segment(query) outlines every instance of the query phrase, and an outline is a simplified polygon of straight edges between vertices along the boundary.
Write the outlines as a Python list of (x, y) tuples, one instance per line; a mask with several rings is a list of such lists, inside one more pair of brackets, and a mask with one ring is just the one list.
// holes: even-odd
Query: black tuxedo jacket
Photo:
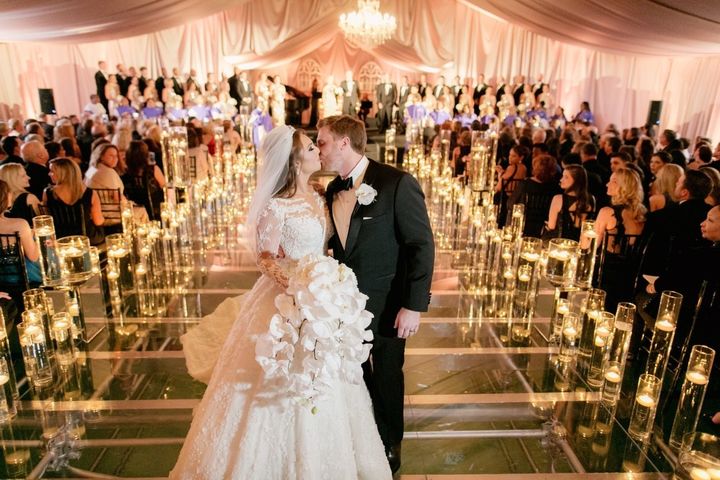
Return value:
[(228, 78), (229, 92), (231, 97), (236, 100), (238, 107), (241, 103), (241, 97), (238, 90), (238, 85), (240, 82), (238, 75), (233, 75)]
[(383, 104), (383, 109), (391, 109), (393, 104), (396, 102), (397, 94), (397, 88), (394, 83), (390, 83), (389, 93), (386, 88), (386, 84), (381, 83), (376, 86), (376, 99), (378, 102)]
[(404, 109), (406, 103), (411, 89), (409, 85), (401, 85), (398, 89), (398, 93), (399, 97), (398, 100), (398, 104), (401, 110)]
[[(415, 311), (423, 312), (428, 310), (434, 261), (434, 242), (421, 188), (413, 176), (392, 167), (370, 160), (362, 182), (371, 186), (379, 193), (370, 205), (355, 204), (344, 249), (336, 233), (330, 238), (329, 245), (336, 259), (353, 269), (357, 277), (359, 290), (369, 297), (366, 307), (374, 316), (370, 327), (374, 334), (393, 338), (398, 334), (394, 326), (397, 313), (402, 307)], [(333, 195), (332, 190), (335, 179), (328, 187), (327, 202), (332, 216)]]
[(162, 100), (162, 93), (165, 87), (164, 85), (165, 79), (166, 78), (161, 75), (155, 81), (155, 87), (157, 91), (158, 98)]
[(473, 99), (475, 103), (479, 102), (481, 97), (485, 95), (487, 88), (487, 84), (484, 83), (476, 85), (473, 91)]
[(100, 98), (100, 99), (106, 103), (107, 101), (105, 94), (105, 87), (107, 83), (107, 80), (102, 72), (99, 69), (95, 74), (95, 79), (97, 94)]
[(237, 90), (240, 100), (238, 103), (238, 106), (242, 105), (251, 106), (253, 98), (253, 88), (249, 81), (244, 83), (240, 80), (237, 80)]
[(502, 83), (497, 86), (496, 95), (496, 101), (500, 101), (506, 90), (506, 83)]

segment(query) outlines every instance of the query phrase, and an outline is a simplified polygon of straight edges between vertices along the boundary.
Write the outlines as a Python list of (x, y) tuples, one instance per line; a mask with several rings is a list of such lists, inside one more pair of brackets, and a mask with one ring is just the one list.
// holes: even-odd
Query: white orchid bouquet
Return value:
[(290, 279), (286, 292), (277, 296), (275, 302), (278, 312), (272, 317), (268, 332), (259, 336), (256, 343), (256, 359), (263, 369), (267, 378), (280, 383), (290, 398), (310, 406), (314, 414), (317, 410), (316, 403), (329, 391), (334, 380), (359, 385), (363, 379), (362, 364), (368, 359), (373, 335), (367, 328), (373, 315), (365, 309), (367, 296), (359, 292), (356, 277), (351, 269), (330, 257), (320, 256), (309, 256), (300, 260)]

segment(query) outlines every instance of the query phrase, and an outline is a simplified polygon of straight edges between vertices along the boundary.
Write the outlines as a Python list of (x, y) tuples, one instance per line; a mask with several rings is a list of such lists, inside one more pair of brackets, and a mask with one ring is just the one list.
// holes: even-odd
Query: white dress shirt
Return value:
[(362, 183), (369, 161), (366, 156), (363, 156), (347, 177), (353, 178), (353, 187), (349, 190), (343, 190), (335, 194), (334, 200), (332, 205), (333, 217), (335, 223), (336, 231), (343, 247), (345, 247), (352, 215), (356, 202), (357, 204), (356, 190)]

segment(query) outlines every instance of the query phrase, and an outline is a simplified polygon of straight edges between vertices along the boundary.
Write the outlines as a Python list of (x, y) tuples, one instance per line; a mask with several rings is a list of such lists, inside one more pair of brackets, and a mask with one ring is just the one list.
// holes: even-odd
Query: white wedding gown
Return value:
[[(258, 335), (267, 332), (271, 317), (276, 311), (273, 299), (283, 291), (272, 279), (264, 274), (246, 295), (227, 300), (182, 338), (189, 372), (194, 377), (209, 384), (203, 398), (196, 409), (191, 427), (170, 479), (253, 480), (335, 480), (356, 479), (379, 480), (392, 478), (373, 416), (370, 397), (364, 384), (354, 385), (337, 381), (329, 394), (317, 403), (317, 413), (313, 414), (308, 406), (286, 400), (286, 392), (265, 381), (263, 371), (255, 359), (255, 340)], [(309, 254), (323, 254), (328, 220), (322, 197), (316, 196), (314, 206), (302, 199), (272, 199), (259, 221), (258, 251), (281, 247), (289, 263)]]

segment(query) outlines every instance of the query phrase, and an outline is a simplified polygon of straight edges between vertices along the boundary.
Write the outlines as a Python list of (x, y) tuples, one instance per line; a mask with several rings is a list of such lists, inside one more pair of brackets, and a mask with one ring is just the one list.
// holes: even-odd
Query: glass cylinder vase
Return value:
[(577, 265), (576, 280), (576, 285), (580, 288), (591, 288), (595, 265), (597, 245), (597, 235), (595, 231), (595, 220), (586, 220), (582, 222), (579, 244), (580, 251)]
[(57, 251), (57, 242), (53, 219), (50, 215), (40, 215), (33, 218), (33, 226), (36, 244), (37, 244), (40, 256), (40, 264), (43, 284), (50, 286), (55, 286), (62, 282), (61, 266)]
[(47, 340), (43, 331), (42, 325), (36, 322), (30, 323), (25, 320), (17, 325), (20, 343), (22, 350), (25, 367), (28, 376), (36, 387), (45, 387), (51, 384), (53, 380), (53, 372), (48, 353), (48, 349)]
[(680, 448), (685, 434), (695, 431), (699, 418), (706, 393), (715, 353), (712, 348), (702, 345), (695, 345), (692, 349), (675, 416), (669, 442), (672, 447)]
[(70, 236), (61, 238), (57, 242), (57, 250), (60, 261), (63, 280), (70, 284), (79, 284), (84, 282), (92, 276), (92, 262), (90, 252), (90, 245), (88, 237), (84, 236)]
[(673, 342), (678, 318), (683, 297), (680, 293), (669, 291), (663, 291), (661, 297), (660, 304), (656, 321), (654, 326), (652, 339), (647, 361), (645, 372), (658, 378), (662, 379), (665, 373)]
[(661, 380), (657, 377), (647, 373), (640, 376), (636, 393), (628, 431), (631, 437), (639, 441), (644, 442), (648, 441), (652, 432), (661, 388)]
[(581, 330), (581, 335), (579, 343), (579, 353), (584, 357), (589, 357), (593, 348), (595, 325), (599, 318), (601, 313), (604, 309), (606, 293), (603, 289), (588, 289), (585, 302), (581, 306), (582, 321)]
[(604, 381), (602, 393), (602, 401), (615, 406), (619, 398), (629, 350), (632, 331), (632, 327), (636, 309), (634, 304), (627, 302), (619, 303), (615, 317), (614, 332), (608, 353), (607, 360), (604, 365)]
[(604, 366), (611, 344), (614, 331), (615, 316), (612, 312), (603, 311), (597, 320), (594, 324), (593, 341), (591, 346), (588, 371), (587, 382), (589, 386), (598, 389), (603, 386), (604, 378)]

